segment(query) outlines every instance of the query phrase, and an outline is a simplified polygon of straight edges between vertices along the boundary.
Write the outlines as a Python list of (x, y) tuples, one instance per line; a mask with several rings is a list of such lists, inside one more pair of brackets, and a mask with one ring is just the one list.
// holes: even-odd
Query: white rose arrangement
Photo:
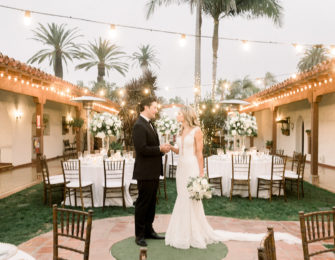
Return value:
[(90, 129), (91, 131), (95, 136), (103, 139), (107, 136), (118, 136), (120, 132), (122, 123), (120, 119), (116, 116), (106, 112), (105, 112), (101, 114), (94, 114), (94, 115), (90, 124)]
[(236, 112), (236, 113), (233, 114), (229, 116), (226, 122), (226, 126), (229, 134), (233, 136), (239, 135), (240, 136), (257, 136), (257, 129), (258, 131), (256, 119), (254, 116), (249, 115), (245, 113), (240, 114)]
[(163, 135), (168, 136), (166, 135), (171, 135), (173, 136), (177, 134), (179, 130), (179, 125), (175, 119), (171, 119), (165, 116), (163, 116), (163, 117), (155, 121), (155, 124), (158, 131)]
[(212, 189), (208, 181), (207, 177), (190, 177), (190, 179), (187, 185), (187, 188), (191, 199), (195, 200), (210, 199), (212, 196)]

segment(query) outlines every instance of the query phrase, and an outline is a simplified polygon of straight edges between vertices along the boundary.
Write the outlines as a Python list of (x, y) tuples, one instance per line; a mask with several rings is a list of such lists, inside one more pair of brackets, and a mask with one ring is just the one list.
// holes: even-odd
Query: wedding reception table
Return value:
[[(84, 157), (80, 157), (81, 165), (81, 175), (82, 181), (91, 181), (93, 184), (93, 189), (94, 207), (103, 207), (103, 187), (104, 177), (103, 156), (99, 154), (96, 155), (91, 155)], [(125, 164), (124, 183), (125, 181), (125, 203), (126, 207), (133, 207), (133, 200), (129, 193), (129, 186), (132, 179), (134, 166), (134, 159), (127, 156)], [(122, 206), (122, 198), (110, 198), (106, 200), (105, 206)], [(85, 198), (84, 203), (85, 207), (91, 205), (91, 198)], [(77, 199), (77, 205), (80, 206), (81, 204), (80, 199)], [(123, 160), (124, 156), (119, 158), (113, 158), (116, 160)], [(65, 204), (70, 205), (68, 197)], [(71, 198), (72, 206), (74, 202), (74, 197)]]
[[(223, 195), (228, 197), (230, 195), (232, 168), (231, 154), (225, 154), (223, 155), (213, 155), (208, 158), (208, 168), (210, 177), (222, 177), (222, 183)], [(263, 154), (261, 155), (252, 154), (251, 158), (250, 173), (250, 182), (251, 196), (256, 198), (257, 194), (257, 177), (261, 175), (271, 175), (271, 156)], [(233, 195), (240, 195), (243, 197), (248, 197), (248, 191), (234, 191)], [(269, 198), (269, 194), (268, 191), (259, 191), (259, 198)], [(273, 189), (273, 194), (278, 195), (279, 189)], [(283, 195), (283, 190), (280, 194)]]
[(0, 241), (0, 260), (36, 260), (33, 257), (21, 250), (20, 250), (14, 245), (7, 243), (1, 243)]

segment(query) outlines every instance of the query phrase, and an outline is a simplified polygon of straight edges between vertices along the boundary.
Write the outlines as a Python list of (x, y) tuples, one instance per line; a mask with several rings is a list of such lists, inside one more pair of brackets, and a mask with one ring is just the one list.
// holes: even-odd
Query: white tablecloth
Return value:
[(0, 243), (0, 260), (36, 260), (33, 257), (21, 250), (20, 250), (14, 245), (6, 243)]
[[(89, 159), (81, 158), (81, 171), (82, 181), (89, 181), (93, 182), (93, 189), (94, 207), (103, 207), (103, 190), (104, 174), (103, 161), (102, 157), (97, 156)], [(129, 193), (129, 186), (132, 179), (134, 166), (134, 159), (126, 159), (125, 168), (125, 174), (124, 178), (125, 186), (125, 201), (126, 207), (133, 207), (133, 200)], [(122, 198), (114, 198), (112, 199), (106, 199), (105, 206), (111, 206), (109, 205), (118, 206), (122, 206)], [(91, 207), (91, 198), (85, 198), (84, 203), (85, 207)], [(74, 200), (73, 195), (71, 199), (72, 207), (74, 204)], [(81, 206), (80, 199), (77, 199), (77, 205)], [(68, 197), (65, 204), (70, 205)]]
[[(217, 156), (215, 155), (208, 158), (209, 169), (209, 173), (210, 177), (222, 177), (223, 196), (230, 196), (230, 195), (232, 168), (231, 156)], [(250, 168), (250, 180), (251, 196), (256, 198), (257, 194), (257, 176), (264, 175), (271, 175), (271, 156), (264, 156), (262, 157), (252, 156)], [(234, 191), (233, 195), (240, 195), (243, 197), (247, 197), (249, 192), (245, 191)], [(269, 198), (269, 194), (268, 191), (259, 191), (259, 198)], [(279, 189), (273, 189), (273, 194), (278, 194)], [(218, 194), (217, 191), (215, 191), (215, 194)], [(280, 194), (283, 195), (283, 190)]]

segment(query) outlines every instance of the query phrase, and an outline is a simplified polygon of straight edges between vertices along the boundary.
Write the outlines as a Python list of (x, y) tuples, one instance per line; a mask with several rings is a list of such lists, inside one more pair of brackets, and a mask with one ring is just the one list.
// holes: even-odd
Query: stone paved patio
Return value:
[[(99, 260), (115, 259), (110, 255), (109, 250), (114, 243), (134, 235), (134, 223), (132, 215), (127, 217), (109, 218), (93, 221), (93, 226), (90, 250), (90, 259)], [(275, 232), (287, 232), (300, 238), (300, 228), (298, 222), (288, 221), (273, 221), (243, 220), (230, 218), (209, 216), (208, 219), (213, 228), (241, 232), (262, 233), (266, 233), (266, 227), (272, 225), (274, 228)], [(52, 231), (34, 238), (20, 245), (19, 248), (32, 255), (38, 260), (48, 260), (52, 259)], [(260, 242), (244, 242), (230, 241), (225, 243), (228, 248), (228, 254), (225, 260), (234, 260), (238, 259), (249, 260), (253, 260), (257, 259), (257, 248)], [(303, 259), (302, 246), (297, 244), (291, 245), (280, 241), (276, 241), (277, 260), (285, 259), (294, 260)], [(165, 232), (171, 215), (157, 215), (154, 223), (154, 227), (157, 232)], [(314, 257), (313, 260), (324, 259), (335, 259), (334, 255), (329, 253), (319, 257)], [(81, 259), (74, 254), (66, 252), (66, 259)], [(318, 250), (323, 246), (318, 242), (313, 249)], [(150, 248), (148, 252), (150, 255)]]

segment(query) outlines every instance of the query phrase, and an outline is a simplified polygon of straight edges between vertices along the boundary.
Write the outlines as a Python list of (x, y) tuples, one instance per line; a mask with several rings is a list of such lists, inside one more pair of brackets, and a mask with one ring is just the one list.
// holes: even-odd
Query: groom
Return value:
[(133, 140), (136, 152), (136, 156), (133, 175), (133, 179), (137, 180), (139, 194), (135, 206), (135, 233), (136, 237), (135, 241), (138, 246), (148, 246), (144, 238), (159, 239), (164, 239), (164, 237), (158, 235), (154, 230), (152, 226), (155, 216), (156, 198), (159, 182), (159, 176), (163, 175), (162, 156), (170, 150), (169, 144), (160, 145), (158, 135), (151, 121), (155, 116), (158, 111), (156, 98), (149, 97), (142, 100), (140, 104), (140, 115), (135, 124), (133, 130)]

